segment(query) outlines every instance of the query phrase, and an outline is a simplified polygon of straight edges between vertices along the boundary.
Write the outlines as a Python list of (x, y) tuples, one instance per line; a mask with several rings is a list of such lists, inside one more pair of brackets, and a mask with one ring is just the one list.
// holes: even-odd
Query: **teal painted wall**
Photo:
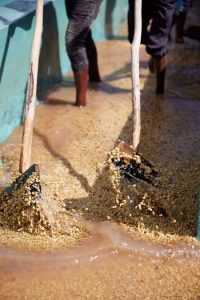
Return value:
[(12, 132), (13, 129), (20, 124), (21, 120), (25, 97), (26, 81), (28, 74), (28, 64), (31, 48), (30, 38), (27, 38), (28, 35), (32, 36), (33, 32), (33, 13), (28, 17), (24, 18), (17, 22), (17, 26), (14, 24), (1, 30), (0, 31), (0, 101), (0, 142), (4, 141)]
[[(7, 26), (4, 26), (0, 18), (0, 143), (6, 140), (15, 128), (22, 122), (23, 113), (30, 55), (32, 42), (33, 30), (35, 22), (35, 13), (31, 12)], [(39, 66), (38, 89), (38, 97), (56, 83), (61, 81), (63, 77), (70, 69), (70, 63), (65, 50), (65, 34), (67, 23), (67, 19), (64, 0), (55, 0), (45, 5), (44, 12), (44, 24)], [(103, 0), (100, 7), (99, 15), (92, 26), (93, 36), (96, 41), (102, 41), (108, 38), (113, 38), (116, 34), (122, 21), (126, 18), (128, 1), (126, 0)], [(0, 16), (2, 16), (2, 5), (21, 1), (0, 0)]]
[(4, 5), (12, 1), (10, 0), (0, 0), (0, 5)]

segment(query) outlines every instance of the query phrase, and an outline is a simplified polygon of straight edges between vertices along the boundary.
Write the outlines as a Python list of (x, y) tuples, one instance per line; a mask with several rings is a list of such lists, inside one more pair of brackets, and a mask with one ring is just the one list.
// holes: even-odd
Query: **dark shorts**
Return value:
[(90, 28), (92, 21), (96, 18), (101, 0), (65, 0), (69, 21), (66, 33), (66, 46), (68, 55), (70, 59), (73, 71), (79, 71), (83, 69), (88, 66), (87, 49), (93, 47), (94, 43), (92, 39)]
[[(146, 49), (149, 54), (156, 57), (161, 57), (167, 54), (167, 46), (169, 34), (170, 33), (173, 16), (175, 10), (176, 0), (142, 0), (142, 32), (141, 43), (146, 45)], [(129, 0), (128, 21), (128, 38), (131, 44), (132, 43), (134, 31), (134, 0)], [(150, 25), (150, 20), (152, 21)], [(150, 28), (148, 29), (149, 24)]]

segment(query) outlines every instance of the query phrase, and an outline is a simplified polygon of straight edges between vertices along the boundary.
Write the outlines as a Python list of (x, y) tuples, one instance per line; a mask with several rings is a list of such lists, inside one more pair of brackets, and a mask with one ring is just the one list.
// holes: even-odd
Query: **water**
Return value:
[[(191, 259), (200, 259), (200, 251), (199, 247), (186, 245), (176, 244), (170, 246), (159, 244), (155, 244), (139, 240), (135, 240), (121, 229), (120, 226), (114, 223), (107, 222), (95, 223), (87, 221), (79, 217), (75, 217), (78, 221), (79, 225), (86, 227), (91, 233), (89, 238), (83, 244), (67, 249), (63, 248), (55, 252), (45, 253), (28, 253), (28, 252), (0, 247), (0, 262), (2, 258), (8, 263), (10, 261), (9, 270), (16, 268), (16, 261), (18, 268), (19, 272), (24, 270), (24, 268), (28, 268), (36, 267), (40, 269), (47, 268), (54, 268), (64, 263), (69, 267), (77, 265), (87, 265), (95, 262), (104, 260), (106, 258), (112, 259), (117, 256), (121, 257), (136, 257), (139, 259), (148, 257), (151, 261), (166, 258), (172, 258), (186, 264)], [(12, 262), (15, 261), (15, 262), (12, 266)]]
[[(80, 219), (79, 221), (91, 231), (90, 237), (83, 243), (69, 249), (62, 249), (49, 253), (40, 253), (28, 252), (0, 247), (0, 276), (2, 287), (0, 293), (0, 297), (6, 295), (11, 299), (23, 299), (26, 295), (28, 299), (55, 299), (55, 297), (59, 299), (144, 299), (144, 295), (151, 295), (149, 299), (161, 299), (170, 295), (170, 299), (174, 299), (175, 295), (183, 293), (197, 293), (199, 284), (196, 280), (196, 275), (200, 266), (200, 251), (196, 247), (179, 245), (167, 246), (148, 243), (143, 241), (135, 240), (127, 234), (116, 224), (106, 222), (98, 223), (93, 223)], [(190, 269), (190, 281), (186, 274)]]

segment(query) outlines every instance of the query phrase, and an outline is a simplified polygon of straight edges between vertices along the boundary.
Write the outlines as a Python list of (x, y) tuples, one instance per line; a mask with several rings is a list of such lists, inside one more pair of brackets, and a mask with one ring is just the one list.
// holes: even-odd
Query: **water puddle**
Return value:
[(42, 253), (27, 252), (4, 247), (0, 247), (0, 261), (2, 270), (9, 272), (14, 271), (23, 272), (29, 270), (52, 270), (58, 269), (65, 264), (69, 268), (73, 268), (76, 266), (86, 266), (95, 263), (107, 260), (112, 260), (121, 257), (128, 259), (135, 258), (133, 259), (143, 260), (147, 259), (154, 263), (158, 263), (165, 258), (174, 258), (176, 262), (185, 264), (189, 263), (191, 259), (200, 259), (200, 251), (198, 247), (186, 245), (176, 244), (169, 246), (158, 244), (153, 244), (149, 242), (139, 240), (135, 240), (115, 223), (105, 222), (95, 223), (79, 218), (79, 224), (87, 228), (91, 233), (90, 237), (83, 243), (72, 248), (66, 249), (61, 249), (54, 252)]

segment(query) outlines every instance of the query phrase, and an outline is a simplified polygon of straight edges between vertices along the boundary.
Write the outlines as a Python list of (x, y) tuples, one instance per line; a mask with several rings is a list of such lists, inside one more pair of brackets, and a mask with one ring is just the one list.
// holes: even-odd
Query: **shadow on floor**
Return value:
[(78, 180), (85, 191), (88, 192), (90, 187), (89, 186), (87, 178), (86, 178), (82, 175), (76, 172), (68, 160), (62, 155), (55, 151), (51, 145), (50, 144), (47, 137), (38, 130), (39, 129), (34, 128), (34, 134), (41, 139), (46, 149), (50, 152), (53, 157), (62, 162), (64, 166), (68, 169), (70, 174)]

